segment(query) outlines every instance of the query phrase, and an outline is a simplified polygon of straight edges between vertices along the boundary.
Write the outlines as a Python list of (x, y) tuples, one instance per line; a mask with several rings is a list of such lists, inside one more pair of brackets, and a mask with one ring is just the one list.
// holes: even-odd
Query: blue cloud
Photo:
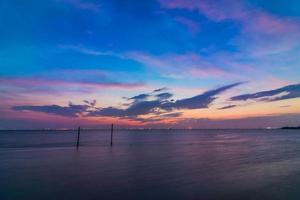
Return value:
[[(104, 116), (123, 117), (143, 115), (152, 113), (153, 114), (157, 113), (157, 110), (169, 111), (183, 109), (195, 109), (208, 108), (211, 103), (217, 98), (216, 95), (220, 94), (225, 91), (229, 89), (237, 86), (243, 84), (240, 82), (224, 86), (214, 90), (210, 90), (204, 93), (190, 98), (182, 99), (175, 101), (169, 101), (161, 98), (156, 100), (148, 101), (136, 101), (132, 103), (129, 107), (125, 109), (110, 107), (99, 109), (100, 110), (90, 112), (88, 115), (93, 116)], [(170, 96), (171, 93), (165, 94), (161, 96)]]
[[(263, 91), (255, 93), (247, 94), (240, 95), (232, 97), (231, 98), (232, 101), (240, 101), (251, 100), (251, 99), (255, 100), (259, 99), (262, 101), (269, 101), (267, 102), (283, 100), (300, 97), (300, 84), (296, 84), (294, 85), (290, 85), (280, 88), (273, 90)], [(282, 94), (281, 96), (276, 96), (274, 95), (279, 95)]]
[(218, 110), (221, 110), (233, 108), (237, 106), (238, 105), (229, 105), (227, 106), (223, 106), (225, 107), (218, 108)]
[(165, 87), (161, 87), (163, 88), (160, 88), (153, 90), (153, 93), (160, 92), (168, 90), (169, 89)]
[(243, 83), (241, 82), (237, 82), (239, 83), (236, 83), (228, 85), (218, 88), (214, 90), (210, 90), (202, 94), (189, 98), (178, 100), (174, 102), (169, 102), (162, 105), (162, 108), (166, 110), (179, 109), (193, 109), (208, 108), (208, 107), (217, 97), (215, 96), (229, 89), (237, 86)]
[(145, 100), (151, 95), (147, 94), (140, 94), (133, 97), (127, 99), (129, 100), (131, 100), (138, 101)]
[(161, 103), (160, 101), (156, 100), (152, 101), (145, 101), (135, 102), (125, 109), (116, 108), (112, 107), (103, 108), (96, 111), (93, 111), (88, 114), (90, 116), (104, 116), (119, 117), (132, 116), (136, 116), (146, 114), (153, 113), (155, 108), (159, 108)]
[(157, 97), (159, 99), (163, 100), (171, 98), (173, 95), (174, 94), (166, 92), (164, 93), (160, 93), (154, 96)]
[(214, 90), (210, 90), (199, 95), (189, 98), (184, 99), (180, 99), (176, 101), (166, 100), (174, 94), (168, 93), (161, 93), (156, 95), (157, 99), (153, 100), (144, 100), (151, 95), (147, 94), (141, 94), (128, 99), (135, 100), (127, 106), (125, 109), (112, 107), (100, 108), (95, 108), (96, 100), (90, 101), (84, 100), (85, 104), (81, 105), (76, 105), (71, 103), (67, 106), (51, 105), (36, 106), (32, 105), (24, 106), (16, 106), (12, 107), (13, 110), (20, 111), (25, 110), (59, 115), (69, 117), (76, 117), (80, 115), (95, 116), (101, 116), (118, 117), (129, 118), (133, 119), (140, 115), (144, 115), (149, 114), (159, 115), (167, 117), (170, 114), (169, 117), (179, 116), (181, 114), (166, 113), (174, 110), (187, 109), (195, 109), (208, 108), (211, 103), (217, 98), (216, 95), (220, 94), (225, 91), (229, 89), (237, 86), (243, 83), (239, 82), (221, 87)]
[[(50, 105), (34, 106), (35, 105), (23, 106), (16, 106), (12, 107), (13, 110), (20, 111), (24, 111), (24, 110), (37, 112), (41, 112), (49, 114), (53, 114), (62, 116), (71, 117), (76, 117), (80, 114), (86, 111), (91, 105), (86, 104), (82, 105), (76, 105), (71, 103), (70, 102), (68, 106)], [(89, 104), (93, 104), (93, 101), (92, 103)]]

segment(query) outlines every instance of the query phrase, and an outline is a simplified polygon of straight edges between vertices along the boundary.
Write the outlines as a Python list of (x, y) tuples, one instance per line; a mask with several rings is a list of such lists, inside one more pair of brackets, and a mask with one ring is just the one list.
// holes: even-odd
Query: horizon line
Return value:
[[(281, 129), (290, 126), (284, 126), (282, 127), (278, 127), (254, 128), (114, 128), (114, 130), (120, 130), (118, 131), (129, 130), (272, 130)], [(38, 129), (0, 129), (0, 131), (75, 131), (79, 129), (77, 128), (42, 128)], [(82, 128), (81, 126), (81, 130), (90, 131), (99, 131), (112, 130), (109, 128)]]

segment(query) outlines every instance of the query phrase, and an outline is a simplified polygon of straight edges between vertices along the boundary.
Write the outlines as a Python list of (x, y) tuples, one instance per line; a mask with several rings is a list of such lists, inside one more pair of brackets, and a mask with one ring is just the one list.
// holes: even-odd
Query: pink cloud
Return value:
[(281, 19), (260, 10), (255, 9), (247, 6), (241, 1), (231, 0), (219, 0), (215, 1), (203, 0), (174, 0), (176, 1), (168, 0), (160, 0), (161, 5), (165, 8), (172, 9), (181, 9), (196, 10), (200, 13), (204, 15), (211, 20), (218, 22), (226, 20), (234, 20), (242, 22), (245, 26), (246, 29), (250, 24), (251, 28), (256, 27), (254, 30), (268, 33), (269, 31), (273, 32), (280, 33), (284, 31), (294, 31), (299, 25), (293, 21)]
[(250, 23), (253, 23), (251, 27), (252, 28), (253, 28), (256, 30), (261, 30), (265, 33), (270, 33), (268, 34), (277, 33), (282, 33), (298, 31), (299, 27), (296, 23), (290, 20), (286, 20), (282, 19), (276, 17), (260, 11), (255, 13), (256, 18)]
[(300, 42), (300, 27), (298, 21), (286, 18), (281, 18), (248, 5), (244, 1), (238, 0), (217, 0), (213, 1), (207, 0), (160, 0), (161, 6), (167, 9), (184, 9), (192, 11), (197, 11), (212, 21), (219, 23), (219, 22), (232, 20), (241, 23), (242, 32), (241, 35), (234, 40), (236, 44), (241, 46), (241, 50), (245, 49), (246, 51), (257, 52), (264, 54), (286, 51), (295, 47)]
[(2, 86), (14, 86), (31, 90), (45, 90), (45, 88), (52, 89), (60, 89), (64, 87), (74, 87), (78, 88), (79, 87), (88, 87), (96, 89), (103, 88), (117, 88), (128, 89), (137, 88), (142, 86), (145, 84), (139, 83), (131, 83), (109, 82), (100, 83), (92, 82), (87, 82), (73, 81), (55, 80), (51, 80), (32, 78), (0, 78), (0, 82)]
[(204, 77), (209, 78), (207, 77), (221, 78), (219, 77), (226, 78), (232, 78), (243, 79), (242, 77), (234, 72), (227, 69), (223, 69), (223, 67), (216, 64), (212, 61), (199, 55), (194, 53), (180, 54), (167, 54), (159, 56), (152, 55), (139, 52), (133, 52), (126, 54), (129, 58), (141, 63), (151, 68), (159, 70), (159, 72), (165, 76), (175, 78), (190, 77), (195, 78)]
[(210, 77), (227, 78), (231, 78), (235, 77), (236, 78), (241, 78), (237, 75), (234, 75), (223, 70), (221, 70), (217, 68), (210, 68), (208, 69), (203, 70), (201, 69), (191, 69), (189, 72), (194, 75), (192, 76), (199, 77)]

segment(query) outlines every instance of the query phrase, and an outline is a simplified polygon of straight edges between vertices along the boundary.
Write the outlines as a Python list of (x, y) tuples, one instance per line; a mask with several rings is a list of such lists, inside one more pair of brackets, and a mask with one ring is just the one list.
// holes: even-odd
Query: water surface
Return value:
[(82, 131), (80, 141), (80, 148), (76, 150), (76, 131), (0, 131), (0, 199), (75, 199), (180, 199), (281, 199), (300, 199), (300, 130), (151, 130), (127, 131), (114, 131), (114, 146), (110, 147), (110, 131)]

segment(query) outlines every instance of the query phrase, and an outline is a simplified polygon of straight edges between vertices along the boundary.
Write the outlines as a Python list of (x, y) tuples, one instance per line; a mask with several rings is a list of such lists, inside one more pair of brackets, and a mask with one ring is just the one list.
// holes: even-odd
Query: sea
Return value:
[(81, 130), (79, 148), (76, 147), (77, 137), (77, 130), (38, 130), (0, 131), (0, 200), (6, 200), (75, 200), (79, 199), (86, 200), (92, 199), (99, 200), (145, 200), (206, 200), (215, 199), (268, 200), (300, 200), (300, 130), (265, 130), (261, 129), (253, 130), (157, 130), (115, 130), (113, 134), (113, 146), (110, 145), (111, 134), (109, 130)]

